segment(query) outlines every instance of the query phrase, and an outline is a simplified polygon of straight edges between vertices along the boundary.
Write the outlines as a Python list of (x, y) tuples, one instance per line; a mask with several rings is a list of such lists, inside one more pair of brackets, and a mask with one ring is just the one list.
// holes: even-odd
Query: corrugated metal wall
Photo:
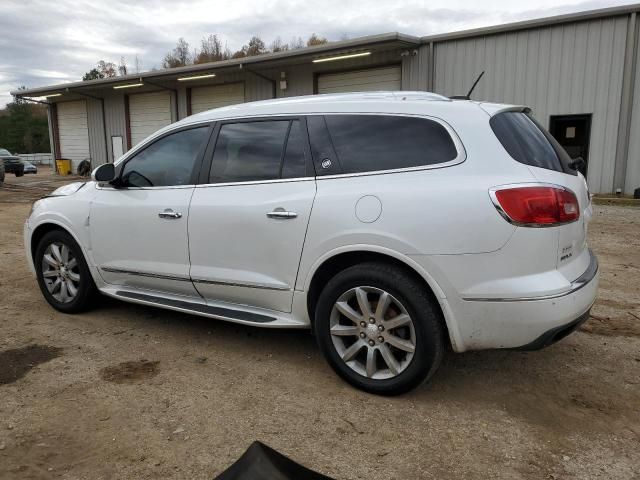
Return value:
[(87, 120), (89, 139), (90, 157), (93, 168), (108, 161), (106, 147), (105, 143), (104, 126), (102, 111), (102, 104), (101, 100), (88, 98), (86, 101), (87, 111)]
[(626, 33), (628, 16), (610, 18), (443, 42), (435, 44), (435, 91), (444, 95), (465, 94), (478, 74), (485, 69), (486, 73), (473, 94), (473, 98), (499, 102), (530, 105), (540, 122), (548, 128), (550, 115), (592, 113), (588, 176), (589, 185), (593, 192), (612, 192), (622, 82)]
[[(633, 98), (632, 107), (632, 113), (629, 145), (626, 168), (625, 189), (625, 194), (633, 194), (634, 189), (640, 188), (640, 72), (636, 71), (635, 77)], [(636, 69), (640, 68), (640, 47), (636, 52)], [(640, 40), (635, 41), (640, 42)]]

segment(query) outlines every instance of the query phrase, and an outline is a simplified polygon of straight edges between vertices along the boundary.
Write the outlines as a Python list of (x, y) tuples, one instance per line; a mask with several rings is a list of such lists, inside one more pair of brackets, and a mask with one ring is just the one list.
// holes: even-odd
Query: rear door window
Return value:
[(271, 180), (280, 178), (281, 167), (287, 134), (289, 129), (290, 121), (284, 120), (280, 121), (262, 121), (222, 124), (217, 139), (209, 181), (214, 183)]
[(505, 149), (514, 160), (527, 165), (561, 172), (574, 173), (568, 166), (570, 159), (566, 153), (540, 125), (532, 118), (524, 112), (502, 112), (492, 117), (490, 123), (492, 130)]
[(355, 173), (434, 165), (453, 161), (458, 155), (457, 149), (447, 129), (438, 122), (424, 118), (384, 115), (325, 115), (325, 120), (332, 144), (343, 173)]

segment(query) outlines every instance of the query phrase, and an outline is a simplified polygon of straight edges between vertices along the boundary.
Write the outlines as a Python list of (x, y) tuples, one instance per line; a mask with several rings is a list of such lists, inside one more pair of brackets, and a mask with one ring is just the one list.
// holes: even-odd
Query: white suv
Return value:
[(91, 182), (71, 184), (36, 202), (24, 228), (27, 256), (46, 300), (59, 311), (74, 313), (89, 307), (96, 291), (123, 300), (261, 327), (313, 329), (325, 358), (340, 376), (361, 389), (382, 394), (397, 394), (415, 387), (434, 373), (448, 345), (455, 351), (496, 348), (539, 349), (570, 333), (587, 318), (598, 288), (597, 261), (586, 245), (586, 227), (592, 212), (585, 179), (555, 140), (529, 116), (527, 108), (451, 99), (423, 92), (374, 93), (315, 96), (241, 104), (194, 115), (157, 132), (114, 163), (97, 167)]

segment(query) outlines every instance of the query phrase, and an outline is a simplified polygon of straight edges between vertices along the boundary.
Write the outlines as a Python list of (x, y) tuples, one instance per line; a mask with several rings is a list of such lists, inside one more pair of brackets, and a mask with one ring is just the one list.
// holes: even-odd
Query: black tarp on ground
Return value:
[(226, 470), (213, 480), (334, 480), (329, 477), (312, 471), (293, 461), (259, 441), (255, 441), (239, 459)]

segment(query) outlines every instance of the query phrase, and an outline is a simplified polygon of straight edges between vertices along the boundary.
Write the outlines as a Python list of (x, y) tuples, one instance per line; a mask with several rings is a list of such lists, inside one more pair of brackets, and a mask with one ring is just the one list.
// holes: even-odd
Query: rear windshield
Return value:
[(521, 112), (502, 112), (491, 118), (490, 123), (493, 132), (512, 158), (521, 163), (541, 168), (575, 174), (568, 166), (570, 159), (566, 153), (550, 134), (543, 129), (535, 120), (525, 113)]

